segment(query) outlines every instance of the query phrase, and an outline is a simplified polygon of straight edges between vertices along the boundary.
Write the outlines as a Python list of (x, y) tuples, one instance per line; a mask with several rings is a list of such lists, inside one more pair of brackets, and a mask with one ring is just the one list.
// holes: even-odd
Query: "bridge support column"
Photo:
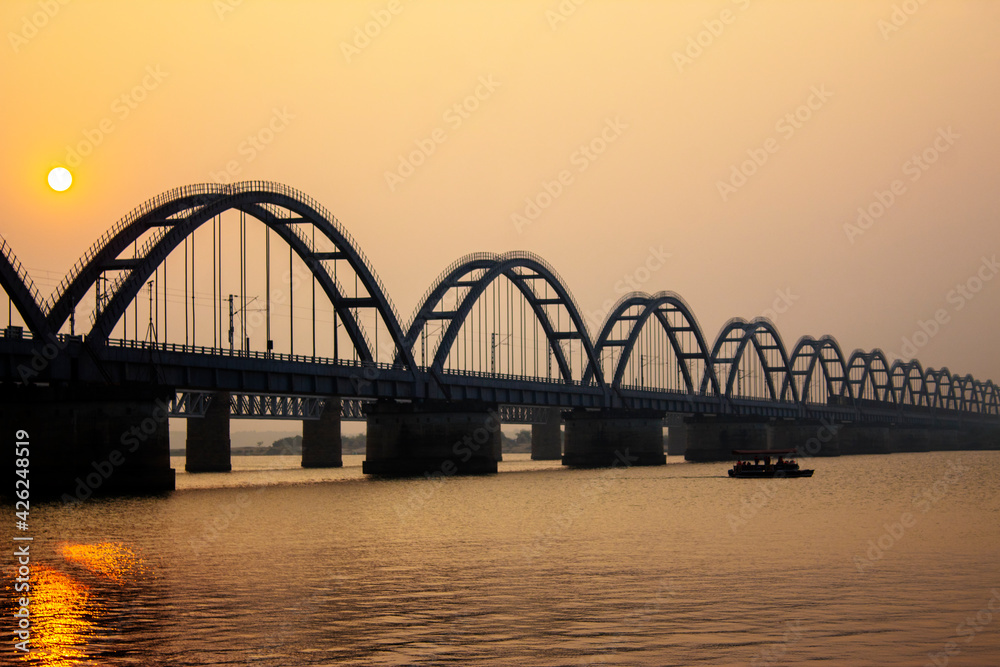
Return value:
[(187, 472), (231, 472), (230, 405), (230, 392), (215, 392), (211, 398), (206, 414), (200, 418), (191, 418), (187, 419), (186, 461), (185, 468)]
[(840, 451), (838, 435), (842, 425), (835, 422), (824, 420), (777, 420), (767, 425), (767, 449), (777, 450), (788, 449), (796, 449), (796, 457), (815, 456), (840, 456)]
[(302, 449), (302, 468), (321, 468), (342, 467), (341, 414), (341, 400), (336, 397), (330, 397), (325, 400), (323, 409), (319, 420), (303, 420)]
[(363, 473), (392, 476), (450, 476), (458, 474), (484, 474), (497, 472), (497, 463), (502, 460), (499, 411), (496, 405), (477, 402), (428, 402), (406, 404), (378, 403), (369, 411), (367, 420), (366, 459), (363, 463)]
[(960, 436), (964, 447), (968, 449), (987, 450), (993, 450), (1000, 449), (1000, 428), (992, 426), (974, 425), (966, 427), (962, 430)]
[(737, 449), (759, 450), (768, 448), (767, 418), (755, 419), (748, 417), (702, 417), (697, 416), (684, 419), (683, 428), (687, 444), (684, 455), (686, 460), (696, 462), (725, 461), (733, 460), (732, 450)]
[(562, 453), (561, 412), (558, 408), (549, 408), (545, 410), (547, 422), (532, 424), (531, 429), (531, 460), (560, 460)]
[(890, 436), (891, 427), (850, 424), (843, 427), (838, 434), (841, 454), (849, 455), (858, 454), (887, 454), (893, 451)]
[(655, 411), (643, 410), (636, 411), (610, 410), (589, 411), (577, 409), (565, 414), (566, 427), (565, 450), (562, 459), (563, 465), (578, 467), (640, 466), (663, 465), (666, 461), (663, 444), (663, 414)]
[(929, 429), (921, 428), (913, 428), (897, 427), (891, 429), (888, 434), (890, 451), (895, 452), (926, 452), (932, 450), (933, 436)]
[(174, 489), (175, 479), (169, 456), (168, 413), (171, 390), (152, 390), (147, 387), (7, 387), (0, 389), (0, 426), (12, 451), (2, 465), (10, 482), (0, 487), (0, 493), (12, 495), (16, 470), (13, 450), (15, 441), (27, 442), (31, 499), (58, 498), (68, 503), (83, 501), (93, 496), (154, 494)]

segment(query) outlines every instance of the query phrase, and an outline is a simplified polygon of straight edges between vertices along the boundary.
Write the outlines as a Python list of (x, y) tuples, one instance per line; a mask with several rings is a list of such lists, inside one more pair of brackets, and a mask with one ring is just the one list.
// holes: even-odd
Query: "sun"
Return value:
[(67, 190), (72, 185), (72, 176), (68, 169), (61, 167), (56, 167), (51, 170), (48, 175), (48, 183), (53, 190), (60, 192)]

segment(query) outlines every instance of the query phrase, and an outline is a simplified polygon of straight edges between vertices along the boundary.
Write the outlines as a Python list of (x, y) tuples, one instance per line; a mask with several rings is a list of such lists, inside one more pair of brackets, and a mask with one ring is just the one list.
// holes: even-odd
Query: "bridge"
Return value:
[(341, 419), (365, 419), (369, 425), (365, 472), (386, 474), (491, 472), (499, 459), (499, 423), (532, 423), (534, 457), (561, 458), (567, 465), (663, 464), (663, 424), (670, 423), (670, 448), (692, 460), (726, 459), (731, 448), (799, 448), (805, 455), (997, 446), (1000, 394), (995, 383), (888, 357), (878, 349), (845, 354), (833, 336), (803, 337), (789, 348), (767, 318), (729, 320), (713, 340), (706, 337), (690, 306), (675, 292), (624, 295), (592, 332), (565, 280), (544, 259), (528, 252), (470, 254), (449, 265), (427, 289), (409, 320), (403, 321), (369, 260), (344, 226), (322, 205), (292, 187), (266, 181), (190, 185), (161, 194), (130, 211), (88, 248), (47, 298), (40, 292), (6, 240), (0, 239), (0, 282), (9, 298), (8, 323), (0, 340), (1, 420), (10, 433), (23, 428), (32, 435), (32, 467), (55, 488), (172, 489), (166, 420), (186, 417), (188, 471), (229, 470), (229, 420), (236, 417), (303, 420), (303, 466), (339, 466)]

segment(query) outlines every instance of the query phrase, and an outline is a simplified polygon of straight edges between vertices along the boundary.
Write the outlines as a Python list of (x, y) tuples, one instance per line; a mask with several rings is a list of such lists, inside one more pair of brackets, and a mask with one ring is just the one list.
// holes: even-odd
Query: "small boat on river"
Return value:
[(728, 472), (729, 476), (735, 478), (764, 478), (787, 477), (811, 477), (815, 471), (811, 469), (800, 469), (799, 465), (795, 460), (785, 457), (796, 452), (793, 448), (786, 450), (733, 450), (733, 454), (739, 458)]

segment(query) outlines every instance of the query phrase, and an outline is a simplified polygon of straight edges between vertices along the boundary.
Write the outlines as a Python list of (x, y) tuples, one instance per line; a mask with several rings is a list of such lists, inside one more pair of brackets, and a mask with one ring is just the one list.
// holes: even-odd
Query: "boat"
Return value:
[[(733, 455), (737, 456), (738, 460), (728, 472), (729, 477), (736, 478), (764, 478), (787, 477), (811, 477), (815, 471), (811, 469), (801, 469), (798, 463), (792, 459), (784, 458), (789, 455), (797, 452), (793, 449), (785, 450), (732, 450)], [(777, 461), (772, 461), (772, 457), (777, 457)], [(752, 456), (754, 461), (749, 461)]]

